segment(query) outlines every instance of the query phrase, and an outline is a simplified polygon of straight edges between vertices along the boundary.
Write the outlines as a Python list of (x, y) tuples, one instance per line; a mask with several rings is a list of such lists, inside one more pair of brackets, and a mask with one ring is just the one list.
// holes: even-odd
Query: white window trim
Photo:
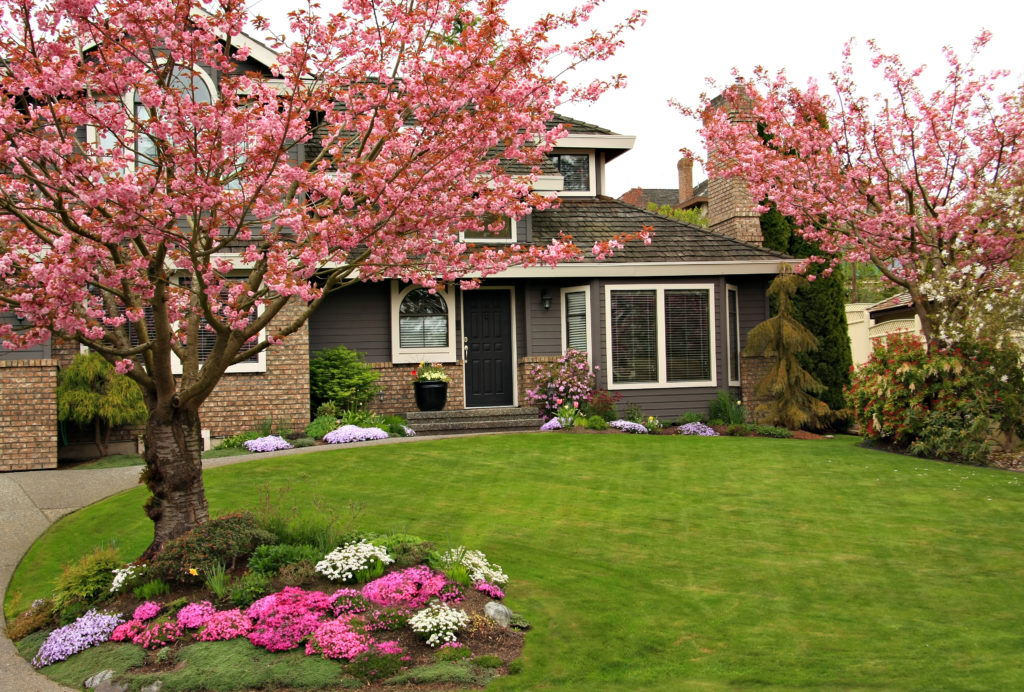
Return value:
[(422, 287), (415, 284), (411, 284), (403, 286), (397, 281), (391, 281), (391, 326), (392, 362), (401, 364), (427, 362), (456, 362), (455, 315), (455, 303), (454, 290), (450, 286), (445, 290), (438, 290), (437, 295), (441, 296), (445, 302), (448, 313), (448, 346), (441, 348), (404, 348), (400, 347), (399, 316), (400, 306), (405, 296), (411, 291)]
[(587, 190), (580, 190), (572, 191), (564, 189), (564, 182), (563, 189), (558, 192), (559, 197), (573, 197), (596, 196), (596, 151), (588, 149), (565, 149), (557, 148), (551, 152), (552, 155), (573, 154), (583, 154), (588, 156), (589, 166), (589, 186)]
[(459, 241), (468, 244), (487, 246), (494, 245), (510, 245), (518, 243), (518, 223), (515, 219), (509, 218), (511, 225), (511, 237), (507, 239), (495, 236), (491, 236), (483, 238), (472, 238), (466, 239), (465, 232), (459, 231)]
[(568, 348), (567, 337), (568, 339), (565, 309), (566, 301), (566, 294), (570, 293), (583, 292), (585, 299), (585, 306), (586, 324), (585, 328), (586, 336), (586, 352), (588, 362), (592, 363), (592, 353), (593, 355), (591, 328), (591, 313), (590, 290), (589, 286), (563, 287), (560, 292), (560, 304), (561, 339), (562, 353), (567, 353)]
[[(494, 286), (481, 286), (473, 290), (477, 291), (498, 290), (508, 291), (510, 296), (510, 324), (511, 346), (511, 363), (513, 379), (513, 385), (512, 390), (513, 394), (512, 407), (519, 407), (519, 380), (517, 342), (516, 297), (516, 288), (511, 285), (496, 285)], [(460, 321), (462, 325), (463, 341), (468, 350), (468, 339), (465, 335), (466, 326), (464, 304), (462, 300), (460, 314)], [(463, 409), (472, 408), (467, 405), (468, 388), (463, 386)], [(463, 350), (462, 357), (464, 382), (465, 382), (466, 352)], [(491, 407), (478, 407), (482, 409)]]
[[(717, 362), (716, 339), (718, 320), (715, 310), (715, 284), (707, 283), (681, 283), (677, 284), (617, 284), (605, 286), (605, 330), (606, 368), (609, 390), (633, 390), (671, 388), (696, 388), (717, 386)], [(613, 365), (611, 299), (612, 291), (656, 291), (656, 337), (659, 381), (655, 382), (635, 383), (615, 383)], [(667, 360), (665, 344), (664, 290), (681, 290), (707, 290), (709, 299), (709, 323), (710, 334), (709, 344), (711, 363), (711, 379), (702, 381), (667, 381)]]
[(737, 380), (731, 378), (730, 360), (733, 346), (728, 322), (729, 318), (729, 294), (733, 292), (736, 296), (736, 308), (735, 323), (737, 338), (738, 341), (740, 335), (739, 322), (739, 296), (738, 287), (727, 283), (726, 288), (725, 315), (726, 325), (725, 335), (727, 341), (726, 356), (726, 374), (729, 386), (741, 386), (741, 380), (742, 370), (740, 353), (737, 349)]

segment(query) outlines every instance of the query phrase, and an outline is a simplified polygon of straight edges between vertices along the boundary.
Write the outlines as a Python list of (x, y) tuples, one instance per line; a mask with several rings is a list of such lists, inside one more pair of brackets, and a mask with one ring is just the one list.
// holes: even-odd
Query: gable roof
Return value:
[(554, 113), (551, 119), (547, 121), (548, 128), (550, 129), (558, 125), (564, 125), (568, 129), (570, 134), (574, 134), (578, 135), (587, 134), (617, 135), (618, 134), (600, 126), (589, 123), (568, 117), (558, 113)]
[(630, 242), (601, 263), (632, 263), (767, 262), (773, 268), (781, 261), (792, 259), (787, 255), (656, 214), (607, 197), (591, 198), (564, 198), (558, 208), (534, 213), (532, 217), (534, 243), (546, 244), (561, 232), (571, 235), (577, 246), (588, 251), (583, 262), (596, 262), (588, 250), (597, 242), (608, 239), (615, 235), (636, 233), (646, 226), (652, 227), (654, 235), (650, 246), (638, 241)]

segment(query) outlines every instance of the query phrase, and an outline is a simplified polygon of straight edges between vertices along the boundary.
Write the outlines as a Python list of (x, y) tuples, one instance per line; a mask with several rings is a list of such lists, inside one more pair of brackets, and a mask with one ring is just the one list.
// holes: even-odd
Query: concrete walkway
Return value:
[[(105, 469), (55, 470), (0, 473), (0, 593), (5, 598), (11, 577), (17, 565), (30, 547), (55, 520), (118, 492), (132, 488), (138, 484), (141, 466)], [(4, 618), (0, 619), (0, 692), (71, 692), (37, 672), (19, 654), (7, 636)], [(225, 457), (203, 461), (204, 469), (277, 456), (286, 456), (324, 450), (323, 445), (276, 452)], [(405, 443), (420, 440), (434, 440), (452, 436), (431, 436), (427, 437), (397, 438), (352, 444), (358, 446)]]

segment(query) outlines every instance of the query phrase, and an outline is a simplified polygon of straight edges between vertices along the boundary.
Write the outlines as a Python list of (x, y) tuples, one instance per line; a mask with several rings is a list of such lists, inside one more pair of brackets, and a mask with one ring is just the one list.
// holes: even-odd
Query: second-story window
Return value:
[(586, 153), (559, 153), (550, 155), (550, 159), (558, 169), (563, 178), (563, 190), (567, 192), (591, 192), (592, 186), (591, 155)]

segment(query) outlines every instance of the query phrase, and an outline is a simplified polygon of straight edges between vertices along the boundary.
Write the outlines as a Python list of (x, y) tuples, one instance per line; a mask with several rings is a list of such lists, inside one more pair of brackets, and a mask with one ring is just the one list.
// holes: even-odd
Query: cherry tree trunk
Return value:
[(146, 513), (154, 521), (154, 540), (143, 556), (152, 557), (167, 541), (182, 535), (199, 524), (207, 521), (209, 514), (202, 477), (202, 446), (199, 416), (196, 411), (174, 409), (167, 416), (152, 411), (144, 432), (146, 469), (142, 477), (152, 494), (145, 507)]

